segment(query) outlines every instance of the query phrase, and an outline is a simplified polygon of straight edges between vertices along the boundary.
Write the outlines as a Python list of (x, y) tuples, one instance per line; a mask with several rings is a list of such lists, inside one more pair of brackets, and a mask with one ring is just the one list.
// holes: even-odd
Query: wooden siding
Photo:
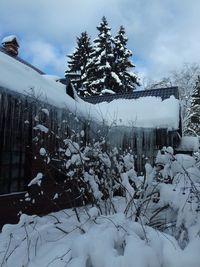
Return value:
[[(30, 97), (26, 97), (22, 95), (0, 87), (0, 224), (7, 222), (16, 222), (18, 213), (21, 212), (42, 214), (68, 207), (76, 206), (81, 202), (71, 200), (76, 199), (76, 190), (77, 186), (72, 184), (67, 186), (71, 188), (71, 192), (63, 195), (59, 200), (57, 204), (49, 201), (54, 196), (56, 191), (61, 191), (61, 185), (54, 179), (50, 177), (57, 177), (57, 180), (62, 180), (60, 173), (53, 169), (48, 170), (50, 174), (45, 176), (43, 186), (49, 193), (45, 196), (40, 196), (37, 191), (37, 187), (33, 188), (32, 196), (37, 195), (34, 205), (25, 201), (24, 193), (20, 193), (28, 190), (27, 186), (29, 182), (38, 172), (42, 172), (45, 168), (39, 156), (35, 158), (41, 146), (45, 147), (49, 153), (53, 153), (59, 148), (60, 142), (58, 136), (65, 135), (71, 136), (72, 132), (79, 133), (84, 129), (86, 133), (83, 143), (87, 143), (91, 138), (93, 139), (98, 126), (93, 122), (92, 130), (90, 128), (91, 122), (76, 118), (68, 109), (60, 109), (38, 101), (38, 100)], [(36, 134), (33, 126), (37, 124), (35, 115), (40, 113), (39, 122), (48, 127), (55, 134), (46, 134), (38, 132), (42, 144), (33, 141)], [(48, 117), (44, 113), (40, 112), (41, 108), (47, 108), (50, 113)]]

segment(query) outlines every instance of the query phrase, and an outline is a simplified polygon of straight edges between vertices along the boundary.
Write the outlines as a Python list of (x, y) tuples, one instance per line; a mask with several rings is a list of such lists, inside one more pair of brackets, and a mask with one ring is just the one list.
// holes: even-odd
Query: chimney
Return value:
[(3, 47), (7, 53), (13, 56), (17, 56), (18, 55), (18, 51), (19, 45), (17, 39), (15, 35), (11, 35), (9, 36), (5, 36), (7, 37), (3, 38), (2, 42), (1, 42)]

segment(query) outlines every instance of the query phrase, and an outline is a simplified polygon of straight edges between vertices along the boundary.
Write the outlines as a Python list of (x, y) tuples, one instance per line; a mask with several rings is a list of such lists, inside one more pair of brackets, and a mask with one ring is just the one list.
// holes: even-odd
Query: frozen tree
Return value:
[(125, 35), (125, 30), (122, 25), (114, 39), (113, 37), (112, 39), (111, 30), (105, 17), (103, 17), (99, 26), (97, 26), (98, 36), (94, 41), (94, 48), (90, 43), (90, 39), (85, 31), (77, 39), (77, 46), (73, 54), (68, 56), (69, 57), (68, 68), (69, 68), (66, 72), (66, 76), (75, 73), (80, 75), (80, 78), (76, 78), (73, 82), (79, 94), (83, 96), (98, 94), (96, 95), (106, 92), (128, 92), (134, 90), (137, 84), (139, 86), (138, 77), (131, 70), (134, 66), (130, 59), (132, 52), (126, 47), (127, 43), (127, 39)]
[(78, 94), (84, 95), (85, 88), (82, 87), (83, 82), (86, 78), (85, 73), (86, 66), (90, 58), (90, 56), (93, 50), (90, 40), (86, 31), (84, 32), (82, 32), (80, 37), (77, 37), (77, 47), (76, 47), (74, 52), (70, 55), (68, 55), (69, 59), (68, 64), (68, 69), (65, 73), (66, 76), (71, 73), (76, 73), (80, 75), (80, 77), (74, 84), (78, 92)]
[(179, 92), (179, 97), (181, 101), (181, 103), (182, 109), (181, 109), (183, 121), (183, 132), (184, 134), (188, 134), (188, 124), (190, 120), (190, 113), (191, 97), (193, 89), (195, 86), (197, 78), (200, 73), (200, 67), (198, 64), (194, 63), (188, 64), (190, 63), (184, 63), (182, 67), (181, 68), (176, 70), (172, 70), (169, 76), (164, 77), (157, 81), (147, 80), (142, 82), (145, 90), (170, 87), (174, 86), (178, 86)]
[(200, 122), (200, 76), (198, 76), (198, 81), (197, 79), (196, 85), (192, 93), (191, 98), (191, 105), (188, 109), (189, 114), (187, 124), (187, 131), (188, 135), (189, 133), (191, 134), (200, 136), (200, 126), (199, 128)]
[(142, 81), (142, 84), (145, 90), (159, 89), (162, 88), (172, 87), (174, 83), (173, 82), (175, 81), (172, 81), (172, 77), (164, 77), (159, 80), (158, 81), (154, 80), (144, 77)]
[(131, 91), (135, 89), (136, 85), (139, 85), (138, 79), (137, 75), (129, 71), (134, 67), (136, 66), (130, 61), (130, 57), (132, 56), (132, 52), (126, 47), (128, 39), (125, 35), (125, 30), (123, 26), (121, 26), (117, 34), (114, 39), (114, 55), (115, 57), (114, 70), (119, 80), (119, 86), (116, 91), (122, 92), (126, 92)]
[(178, 86), (179, 88), (179, 92), (181, 99), (185, 98), (186, 96), (191, 95), (193, 89), (196, 83), (197, 76), (199, 75), (200, 71), (200, 67), (198, 64), (194, 63), (184, 63), (180, 68), (172, 70), (169, 74), (169, 75), (158, 80), (145, 79), (143, 83), (144, 89), (147, 90), (161, 88), (169, 87), (174, 86)]
[(178, 71), (173, 71), (171, 75), (172, 75), (172, 80), (173, 84), (179, 88), (179, 93), (181, 101), (182, 107), (183, 127), (183, 133), (185, 134), (189, 133), (187, 131), (189, 120), (190, 122), (190, 112), (191, 98), (194, 87), (195, 87), (198, 76), (200, 73), (200, 67), (199, 65), (195, 63), (189, 64), (190, 63), (185, 63), (182, 68)]
[(113, 70), (114, 59), (112, 43), (113, 41), (110, 30), (111, 30), (109, 26), (105, 17), (103, 17), (101, 22), (97, 29), (99, 32), (98, 37), (94, 41), (94, 52), (91, 54), (92, 58), (87, 65), (86, 69), (87, 69), (86, 73), (87, 79), (84, 83), (85, 86), (88, 87), (89, 93), (94, 94), (100, 94), (103, 89), (110, 89), (114, 91), (115, 88), (120, 86), (121, 82), (117, 75)]

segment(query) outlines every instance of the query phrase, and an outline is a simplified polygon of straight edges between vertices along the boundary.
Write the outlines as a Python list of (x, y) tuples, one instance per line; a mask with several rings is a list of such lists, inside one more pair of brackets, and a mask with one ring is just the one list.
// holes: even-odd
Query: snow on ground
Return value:
[[(186, 155), (176, 155), (175, 161), (172, 148), (168, 147), (163, 150), (165, 154), (158, 153), (157, 161), (164, 164), (170, 172), (166, 172), (165, 168), (161, 170), (163, 176), (171, 174), (173, 178), (173, 183), (156, 182), (155, 169), (147, 167), (147, 186), (142, 199), (135, 199), (124, 197), (112, 197), (112, 204), (109, 209), (109, 200), (98, 202), (101, 209), (90, 205), (74, 209), (67, 209), (40, 217), (35, 215), (29, 216), (22, 213), (19, 223), (15, 225), (5, 225), (0, 234), (0, 267), (62, 267), (66, 266), (73, 267), (186, 267), (200, 267), (200, 207), (191, 192), (191, 188), (198, 190), (200, 182), (200, 170), (194, 164), (193, 157)], [(128, 175), (133, 167), (131, 163), (133, 159), (129, 156), (125, 156), (126, 171), (122, 176), (122, 184), (132, 196), (131, 185), (124, 175)], [(147, 225), (148, 219), (152, 222), (162, 222), (165, 230), (161, 232)], [(158, 188), (160, 193), (159, 202), (149, 201), (149, 194)], [(139, 205), (142, 210), (140, 218), (136, 223), (135, 218)], [(42, 178), (41, 172), (32, 181), (37, 184)], [(151, 219), (155, 214), (159, 215), (155, 221)], [(169, 206), (167, 210), (162, 209), (165, 205)], [(191, 179), (186, 179), (185, 174), (189, 175)], [(134, 179), (140, 178), (133, 173)], [(181, 171), (178, 165), (183, 166)], [(152, 174), (154, 180), (150, 179)], [(178, 238), (174, 238), (178, 234)]]
[(47, 79), (46, 77), (41, 75), (34, 70), (4, 53), (0, 52), (0, 86), (20, 93), (29, 95), (34, 93), (35, 96), (40, 96), (41, 100), (46, 101), (50, 104), (62, 108), (67, 108), (72, 112), (79, 116), (83, 116), (89, 119), (109, 124), (122, 125), (126, 126), (151, 128), (153, 127), (160, 128), (177, 129), (179, 124), (179, 102), (173, 96), (163, 101), (157, 97), (145, 97), (138, 99), (127, 100), (123, 99), (115, 100), (110, 103), (91, 104), (87, 103), (76, 96), (76, 101), (66, 94), (66, 89), (64, 85), (51, 79)]
[[(42, 217), (22, 215), (18, 224), (14, 225), (5, 225), (0, 236), (0, 260), (1, 266), (14, 267), (20, 267), (24, 266), (31, 267), (62, 267), (66, 266), (73, 267), (129, 267), (133, 266), (138, 267), (199, 267), (200, 259), (199, 248), (200, 250), (200, 239), (197, 235), (184, 250), (181, 249), (174, 238), (168, 235), (155, 230), (150, 227), (143, 227), (138, 223), (126, 218), (122, 212), (107, 216), (99, 215), (95, 212), (93, 208), (86, 207), (77, 210), (80, 217), (80, 223), (77, 219), (73, 210), (65, 210)], [(124, 200), (115, 199), (116, 205)], [(95, 217), (89, 215), (95, 213)]]

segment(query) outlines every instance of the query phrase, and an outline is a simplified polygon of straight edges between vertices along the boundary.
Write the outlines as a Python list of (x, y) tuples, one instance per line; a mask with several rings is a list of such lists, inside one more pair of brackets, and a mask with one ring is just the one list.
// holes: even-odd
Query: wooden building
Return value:
[[(88, 121), (83, 117), (78, 118), (67, 107), (63, 108), (41, 101), (36, 100), (33, 96), (21, 93), (0, 84), (0, 226), (6, 223), (17, 223), (20, 213), (35, 214), (44, 214), (64, 208), (79, 205), (79, 200), (75, 201), (77, 194), (77, 187), (76, 183), (71, 183), (67, 185), (71, 190), (67, 193), (64, 193), (58, 200), (52, 201), (55, 192), (63, 193), (62, 184), (62, 177), (53, 167), (48, 170), (49, 174), (44, 181), (44, 190), (49, 193), (43, 194), (38, 194), (37, 190), (31, 192), (34, 201), (29, 201), (27, 195), (28, 188), (27, 186), (30, 181), (38, 172), (42, 172), (45, 167), (39, 157), (35, 157), (36, 153), (35, 151), (37, 143), (33, 142), (37, 130), (34, 126), (37, 124), (36, 114), (41, 114), (44, 125), (49, 125), (54, 134), (47, 134), (41, 133), (44, 146), (51, 152), (55, 151), (59, 146), (59, 140), (58, 136), (63, 133), (80, 132), (84, 129), (85, 132), (84, 143), (97, 138), (98, 129), (105, 133), (108, 148), (112, 149), (115, 145), (122, 150), (131, 149), (135, 156), (135, 167), (138, 172), (142, 172), (144, 165), (147, 160), (152, 163), (157, 152), (163, 145), (169, 145), (174, 147), (178, 144), (181, 133), (181, 119), (179, 129), (171, 131), (167, 129), (144, 129), (125, 127), (117, 127), (109, 128), (104, 125), (103, 131), (102, 126), (94, 121)], [(135, 92), (131, 94), (118, 94), (84, 98), (84, 100), (94, 104), (103, 101), (109, 102), (117, 98), (137, 98), (148, 95), (153, 96), (158, 96), (165, 99), (172, 95), (178, 98), (178, 89), (175, 87), (172, 88)], [(32, 70), (37, 73), (39, 79), (43, 72), (17, 56), (17, 50), (19, 46), (16, 38), (6, 38), (3, 43), (3, 47), (0, 48), (0, 52), (16, 61), (22, 63), (28, 73)], [(48, 109), (49, 113), (48, 117), (41, 113), (41, 109)], [(68, 86), (68, 92), (73, 98), (72, 88)], [(52, 180), (52, 176), (57, 178)]]

